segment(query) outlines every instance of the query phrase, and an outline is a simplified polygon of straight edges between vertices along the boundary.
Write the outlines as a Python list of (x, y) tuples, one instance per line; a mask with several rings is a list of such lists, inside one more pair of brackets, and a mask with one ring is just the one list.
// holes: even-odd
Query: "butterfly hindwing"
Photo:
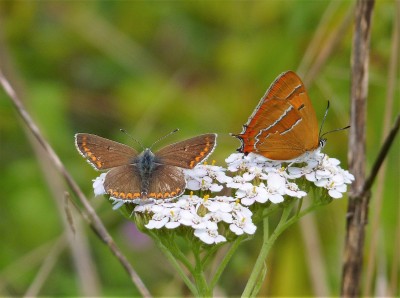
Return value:
[(166, 165), (159, 165), (154, 171), (151, 178), (147, 192), (147, 197), (150, 198), (160, 199), (173, 198), (178, 196), (182, 194), (186, 187), (186, 182), (185, 177), (183, 171), (179, 168), (174, 166)]
[(141, 179), (139, 171), (135, 165), (123, 165), (110, 170), (106, 175), (104, 182), (104, 188), (106, 192), (111, 196), (115, 198), (126, 200), (141, 198), (142, 194), (141, 187)]
[(185, 176), (180, 168), (173, 166), (158, 165), (154, 170), (149, 180), (145, 181), (141, 180), (140, 171), (135, 165), (124, 165), (110, 170), (105, 177), (104, 186), (106, 193), (115, 198), (124, 200), (141, 199), (146, 199), (150, 198), (157, 199), (164, 199), (177, 197), (184, 192), (186, 185)]
[(79, 133), (75, 135), (75, 143), (78, 150), (96, 170), (106, 170), (111, 168), (129, 164), (138, 154), (136, 150), (126, 145), (104, 138), (95, 135), (84, 133)]

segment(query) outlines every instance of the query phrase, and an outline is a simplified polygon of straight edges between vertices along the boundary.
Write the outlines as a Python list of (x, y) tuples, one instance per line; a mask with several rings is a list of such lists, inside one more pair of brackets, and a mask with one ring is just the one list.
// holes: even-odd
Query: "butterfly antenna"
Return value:
[(156, 144), (166, 138), (175, 133), (179, 131), (179, 129), (177, 128), (167, 134), (160, 138), (156, 141), (150, 146), (150, 149)]
[(344, 130), (349, 128), (351, 126), (348, 126), (341, 128), (336, 129), (326, 132), (322, 134), (322, 129), (324, 125), (330, 105), (330, 103), (328, 99), (327, 107), (322, 121), (319, 133), (319, 139), (322, 139), (324, 136), (333, 132)]
[(330, 105), (330, 103), (328, 99), (327, 105), (323, 119), (320, 127), (319, 134), (319, 139), (320, 139), (324, 136), (320, 134), (322, 134), (322, 129), (324, 125), (324, 123), (326, 119), (327, 115)]
[(125, 130), (124, 129), (120, 129), (120, 131), (128, 136), (134, 141), (140, 145), (143, 151), (145, 149), (143, 145), (140, 141), (135, 138)]
[(350, 128), (350, 125), (347, 126), (342, 128), (335, 129), (327, 132), (326, 132), (323, 134), (322, 134), (320, 138), (323, 138), (324, 136), (333, 132), (344, 130)]

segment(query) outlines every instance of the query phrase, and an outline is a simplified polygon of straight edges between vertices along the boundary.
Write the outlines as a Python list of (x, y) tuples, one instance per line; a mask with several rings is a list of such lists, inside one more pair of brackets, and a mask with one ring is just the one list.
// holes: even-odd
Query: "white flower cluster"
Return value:
[(251, 153), (246, 156), (241, 153), (233, 153), (226, 160), (229, 170), (237, 175), (233, 177), (232, 182), (227, 184), (227, 186), (236, 190), (236, 198), (240, 199), (241, 203), (248, 206), (254, 204), (255, 202), (262, 203), (269, 201), (273, 203), (279, 203), (284, 201), (284, 195), (300, 198), (306, 196), (306, 192), (300, 190), (296, 184), (289, 181), (290, 177), (279, 162), (270, 161), (259, 155)]
[[(269, 160), (259, 155), (251, 153), (246, 156), (241, 153), (235, 153), (230, 155), (226, 160), (228, 166), (228, 170), (234, 173), (238, 171), (239, 175), (233, 177), (233, 181), (227, 184), (228, 187), (237, 189), (236, 193), (236, 197), (240, 199), (242, 204), (246, 205), (250, 205), (256, 202), (263, 203), (267, 201), (274, 203), (279, 203), (283, 201), (285, 196), (300, 198), (306, 196), (306, 192), (302, 191), (294, 181), (304, 176), (307, 180), (312, 182), (318, 187), (326, 188), (330, 197), (334, 198), (341, 198), (347, 189), (347, 184), (351, 184), (354, 180), (354, 176), (339, 166), (340, 161), (334, 158), (331, 158), (317, 150), (300, 160), (291, 162), (288, 167), (284, 167), (281, 162)], [(292, 166), (296, 163), (306, 164), (302, 167), (298, 167)]]
[(220, 231), (222, 228), (220, 223), (225, 223), (233, 233), (237, 235), (248, 234), (254, 234), (256, 230), (256, 226), (252, 223), (252, 212), (235, 198), (226, 196), (210, 196), (210, 194), (220, 192), (226, 184), (232, 181), (232, 178), (225, 174), (225, 169), (221, 167), (212, 165), (199, 165), (191, 170), (185, 170), (185, 174), (188, 190), (206, 193), (203, 198), (196, 195), (183, 195), (175, 202), (165, 202), (158, 200), (151, 204), (140, 204), (133, 210), (136, 212), (146, 212), (153, 215), (151, 219), (146, 226), (149, 229), (159, 229), (163, 227), (170, 229), (176, 228), (182, 225), (190, 227), (194, 230), (194, 235), (206, 244), (212, 244), (226, 241), (225, 236), (221, 235)]
[[(194, 235), (206, 244), (212, 244), (226, 241), (224, 227), (237, 235), (248, 234), (255, 234), (256, 228), (252, 220), (252, 213), (248, 207), (256, 203), (263, 203), (270, 202), (275, 204), (283, 202), (285, 197), (301, 198), (307, 195), (294, 181), (302, 177), (320, 187), (327, 189), (329, 195), (333, 198), (340, 198), (354, 178), (352, 174), (340, 168), (339, 161), (319, 152), (315, 151), (301, 160), (292, 162), (289, 166), (284, 167), (281, 162), (271, 161), (259, 155), (251, 153), (247, 155), (240, 153), (231, 154), (226, 160), (227, 168), (211, 165), (198, 165), (193, 169), (184, 171), (187, 183), (187, 189), (192, 191), (191, 195), (184, 195), (176, 200), (123, 200), (114, 198), (114, 209), (121, 207), (124, 203), (131, 202), (137, 204), (133, 212), (148, 214), (151, 218), (145, 227), (149, 229), (159, 229), (163, 228), (172, 229), (182, 226), (191, 227), (194, 231)], [(101, 174), (93, 183), (94, 190), (96, 195), (105, 194), (104, 185), (105, 174)], [(233, 196), (224, 196), (220, 194), (226, 191)], [(297, 167), (293, 165), (301, 163), (302, 167)], [(193, 195), (194, 190), (198, 195)]]
[(152, 219), (144, 226), (149, 229), (159, 229), (164, 227), (168, 229), (173, 229), (182, 226), (191, 227), (194, 231), (194, 235), (207, 244), (217, 243), (226, 241), (226, 238), (220, 234), (218, 223), (223, 222), (229, 225), (229, 229), (237, 235), (242, 235), (243, 233), (254, 234), (256, 227), (251, 220), (252, 212), (247, 208), (238, 203), (232, 197), (216, 196), (211, 198), (207, 195), (203, 198), (193, 195), (184, 195), (175, 202), (163, 202), (159, 200), (149, 204), (141, 204), (135, 207), (134, 211), (137, 212), (152, 214)]
[(295, 167), (289, 167), (288, 170), (291, 176), (295, 178), (303, 176), (309, 181), (314, 183), (318, 187), (327, 188), (329, 196), (335, 199), (342, 197), (347, 190), (347, 184), (351, 184), (355, 179), (353, 175), (346, 170), (344, 170), (339, 166), (340, 162), (338, 159), (328, 157), (328, 156), (317, 151), (307, 159), (307, 165), (301, 168)]

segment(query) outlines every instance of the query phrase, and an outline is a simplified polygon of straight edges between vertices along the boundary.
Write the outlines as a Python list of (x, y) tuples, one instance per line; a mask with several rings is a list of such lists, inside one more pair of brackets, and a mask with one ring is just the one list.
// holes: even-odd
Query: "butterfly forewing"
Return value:
[(123, 165), (115, 168), (109, 171), (106, 175), (104, 183), (104, 188), (106, 192), (111, 196), (115, 198), (127, 200), (141, 198), (141, 180), (139, 172), (135, 165)]
[(161, 149), (155, 153), (156, 157), (162, 164), (180, 167), (189, 169), (195, 167), (199, 163), (206, 159), (212, 152), (216, 144), (216, 134), (205, 134), (199, 136), (176, 143), (167, 146)]
[(75, 135), (75, 140), (76, 146), (78, 150), (96, 170), (104, 170), (120, 166), (129, 164), (138, 154), (136, 150), (126, 145), (104, 138), (100, 137), (96, 135), (83, 133), (79, 133)]

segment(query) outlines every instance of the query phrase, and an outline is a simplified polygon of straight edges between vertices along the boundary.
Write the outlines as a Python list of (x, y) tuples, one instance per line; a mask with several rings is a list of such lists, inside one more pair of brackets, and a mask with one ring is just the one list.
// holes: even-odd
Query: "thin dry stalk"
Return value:
[[(392, 268), (391, 269), (390, 277), (389, 288), (387, 292), (387, 296), (392, 296), (399, 295), (399, 282), (398, 275), (399, 277), (400, 259), (400, 204), (397, 205), (399, 209), (397, 215), (398, 215), (397, 219), (396, 238), (395, 240), (393, 261), (391, 263)], [(396, 1), (396, 19), (395, 17), (396, 23), (397, 37), (399, 40), (400, 30), (400, 1)], [(398, 159), (397, 169), (400, 169), (400, 159)], [(398, 194), (400, 192), (400, 185), (397, 185)], [(398, 44), (398, 52), (400, 47)]]
[(387, 155), (399, 131), (400, 125), (400, 114), (398, 114), (391, 129), (381, 147), (377, 157), (372, 167), (371, 172), (367, 179), (366, 178), (365, 183), (362, 189), (361, 195), (369, 192), (372, 186)]
[(323, 255), (322, 245), (321, 244), (317, 227), (318, 225), (314, 214), (310, 214), (302, 219), (300, 223), (303, 241), (304, 241), (307, 262), (310, 273), (310, 281), (313, 288), (313, 293), (315, 297), (326, 297), (330, 296), (330, 292), (329, 288), (328, 281), (325, 259)]
[[(28, 137), (36, 155), (45, 177), (45, 180), (49, 187), (56, 205), (67, 237), (70, 250), (77, 274), (78, 278), (80, 295), (88, 297), (89, 296), (100, 296), (100, 291), (99, 286), (100, 284), (95, 264), (90, 253), (90, 248), (86, 238), (85, 232), (81, 223), (77, 221), (75, 231), (71, 230), (70, 225), (67, 219), (63, 208), (65, 200), (64, 189), (65, 187), (61, 177), (57, 173), (47, 156), (45, 150), (42, 148), (28, 131), (26, 131)], [(67, 199), (71, 200), (68, 195)]]
[[(303, 80), (307, 86), (311, 84), (322, 67), (332, 54), (344, 36), (343, 32), (349, 28), (352, 13), (354, 9), (350, 7), (338, 26), (330, 33), (328, 25), (337, 10), (340, 2), (331, 2), (321, 18), (320, 22), (314, 35), (309, 45), (297, 70), (298, 73), (303, 73)], [(322, 248), (318, 235), (318, 231), (315, 229), (316, 223), (315, 214), (310, 214), (300, 222), (302, 237), (308, 257), (306, 259), (308, 263), (308, 267), (314, 295), (321, 297), (329, 295), (328, 277), (326, 272)], [(322, 46), (323, 50), (321, 52), (321, 44), (325, 36), (329, 36)], [(313, 63), (313, 57), (317, 57)], [(310, 70), (305, 71), (306, 68)]]
[(306, 86), (313, 82), (327, 61), (329, 57), (333, 54), (335, 49), (338, 47), (345, 36), (345, 32), (350, 28), (352, 17), (354, 9), (353, 6), (350, 6), (340, 23), (329, 35), (323, 45), (318, 48), (314, 62), (309, 69), (303, 79)]
[(34, 136), (47, 153), (49, 158), (55, 167), (62, 176), (73, 192), (82, 204), (82, 209), (78, 209), (85, 220), (100, 239), (107, 245), (129, 275), (132, 281), (137, 287), (141, 294), (145, 297), (152, 297), (140, 278), (127, 259), (117, 246), (100, 219), (75, 181), (66, 169), (58, 156), (42, 135), (37, 125), (36, 125), (12, 87), (1, 71), (0, 72), (0, 82), (21, 117)]
[(351, 187), (351, 194), (349, 198), (345, 244), (342, 278), (341, 293), (342, 297), (359, 297), (362, 266), (362, 261), (365, 233), (365, 226), (367, 222), (369, 196), (369, 192), (363, 192), (365, 181), (365, 146), (366, 134), (365, 130), (366, 124), (366, 103), (368, 91), (369, 48), (370, 40), (371, 18), (374, 5), (374, 0), (357, 0), (355, 11), (355, 26), (353, 40), (353, 47), (351, 65), (351, 122), (349, 146), (349, 170), (355, 176), (355, 180)]
[[(399, 296), (399, 280), (400, 256), (400, 204), (398, 204), (398, 213), (396, 233), (395, 232), (396, 238), (394, 244), (394, 254), (392, 262), (391, 261), (392, 265), (390, 276), (389, 288), (387, 292), (387, 296), (390, 297)], [(400, 168), (400, 163), (397, 165), (399, 170)], [(398, 190), (400, 190), (400, 185), (398, 185)]]
[(46, 243), (45, 243), (38, 247), (33, 249), (21, 257), (17, 260), (3, 268), (0, 273), (0, 292), (3, 296), (8, 284), (11, 284), (24, 273), (29, 271), (39, 265), (48, 253), (52, 246), (61, 239), (66, 237), (62, 235), (57, 238)]
[[(348, 286), (347, 290), (351, 293), (349, 295), (341, 294), (345, 297), (353, 297), (358, 296), (362, 265), (362, 255), (364, 242), (366, 219), (367, 221), (368, 207), (370, 195), (370, 190), (389, 151), (400, 129), (400, 114), (398, 114), (394, 124), (384, 142), (374, 163), (370, 174), (361, 187), (360, 193), (355, 196), (352, 194), (351, 199), (357, 198), (355, 203), (349, 200), (349, 207), (355, 207), (355, 213), (348, 213), (348, 222), (345, 249), (345, 261), (352, 261), (345, 263), (344, 262), (342, 286)], [(355, 278), (353, 282), (358, 282), (358, 284), (352, 284), (351, 278)], [(355, 256), (348, 253), (358, 253), (361, 255)], [(356, 216), (356, 220), (352, 218)], [(359, 260), (359, 264), (355, 262)], [(356, 271), (359, 275), (355, 275)], [(354, 268), (350, 266), (356, 266)]]
[[(380, 229), (379, 229), (383, 199), (384, 185), (386, 170), (386, 162), (383, 163), (381, 171), (378, 176), (377, 187), (374, 197), (375, 197), (373, 210), (374, 210), (373, 216), (371, 222), (371, 234), (370, 247), (368, 257), (365, 283), (364, 286), (363, 294), (367, 296), (371, 296), (371, 290), (373, 283), (373, 278), (375, 270), (376, 262), (379, 233)], [(391, 54), (388, 69), (389, 67), (388, 73), (386, 101), (384, 115), (384, 120), (381, 143), (383, 143), (385, 136), (389, 133), (391, 122), (394, 103), (394, 94), (398, 69), (399, 51), (400, 21), (399, 23), (400, 14), (399, 10), (400, 2), (397, 2), (397, 8), (396, 10), (397, 14), (395, 17), (392, 33), (392, 39)], [(395, 269), (398, 265), (394, 265)]]
[(66, 247), (66, 237), (60, 237), (53, 246), (49, 253), (47, 255), (33, 282), (31, 283), (29, 287), (25, 293), (24, 297), (36, 297), (39, 293), (41, 288), (48, 278), (58, 259), (61, 253)]
[(328, 6), (325, 10), (320, 19), (319, 23), (316, 25), (316, 29), (312, 38), (307, 47), (297, 69), (297, 73), (302, 77), (306, 74), (312, 63), (313, 59), (319, 51), (320, 45), (327, 33), (328, 29), (328, 25), (334, 16), (334, 15), (338, 10), (340, 5), (340, 1), (331, 1)]

